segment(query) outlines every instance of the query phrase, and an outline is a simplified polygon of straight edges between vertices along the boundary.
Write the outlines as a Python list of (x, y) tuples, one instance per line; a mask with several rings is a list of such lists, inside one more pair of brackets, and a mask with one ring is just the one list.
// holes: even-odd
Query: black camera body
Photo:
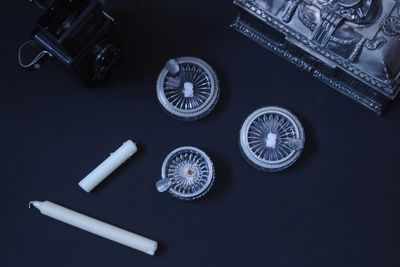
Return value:
[(46, 8), (45, 12), (38, 20), (32, 33), (35, 45), (39, 47), (42, 51), (47, 51), (50, 56), (65, 69), (77, 75), (84, 84), (90, 87), (103, 83), (112, 77), (121, 60), (121, 45), (116, 32), (116, 25), (114, 19), (102, 10), (102, 4), (97, 0), (55, 0), (50, 6)]

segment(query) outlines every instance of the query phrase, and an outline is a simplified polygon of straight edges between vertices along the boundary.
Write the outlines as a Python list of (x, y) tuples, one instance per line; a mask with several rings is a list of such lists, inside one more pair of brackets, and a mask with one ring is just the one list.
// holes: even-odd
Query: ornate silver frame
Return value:
[(335, 89), (379, 114), (383, 111), (384, 104), (389, 100), (394, 100), (400, 90), (399, 78), (400, 74), (400, 10), (399, 3), (394, 0), (248, 0), (235, 0), (234, 3), (240, 8), (241, 12), (232, 25), (233, 28), (297, 66)]

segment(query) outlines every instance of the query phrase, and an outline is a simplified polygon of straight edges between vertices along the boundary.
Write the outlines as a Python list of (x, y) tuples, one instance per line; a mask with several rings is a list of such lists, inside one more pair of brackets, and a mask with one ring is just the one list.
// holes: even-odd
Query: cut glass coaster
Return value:
[(163, 192), (167, 191), (175, 197), (185, 200), (191, 200), (199, 198), (205, 195), (210, 189), (213, 184), (215, 177), (215, 173), (212, 161), (210, 159), (203, 151), (195, 147), (185, 146), (176, 149), (169, 154), (164, 161), (161, 172), (161, 179), (156, 183), (156, 187), (159, 192)]
[(265, 107), (255, 111), (246, 119), (241, 128), (240, 133), (240, 146), (244, 156), (253, 166), (262, 170), (273, 172), (282, 170), (293, 164), (299, 158), (304, 146), (305, 136), (303, 127), (295, 115), (285, 109), (277, 107)]
[(169, 60), (159, 75), (157, 83), (157, 94), (159, 102), (166, 111), (175, 118), (183, 120), (197, 120), (209, 114), (215, 106), (218, 100), (220, 90), (216, 73), (205, 61), (192, 57), (182, 57)]

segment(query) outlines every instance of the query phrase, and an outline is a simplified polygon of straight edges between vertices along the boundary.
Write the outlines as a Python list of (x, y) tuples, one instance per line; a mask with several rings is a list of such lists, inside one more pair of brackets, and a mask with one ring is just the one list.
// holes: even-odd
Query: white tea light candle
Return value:
[(137, 147), (135, 143), (130, 140), (124, 142), (122, 146), (117, 150), (113, 153), (97, 167), (83, 179), (79, 182), (79, 186), (88, 193), (100, 183), (134, 154), (137, 152)]
[(39, 210), (42, 214), (71, 225), (94, 234), (116, 242), (143, 252), (150, 255), (153, 255), (157, 249), (157, 242), (144, 237), (125, 230), (90, 217), (58, 205), (49, 201), (33, 201), (29, 203), (29, 208), (32, 205)]

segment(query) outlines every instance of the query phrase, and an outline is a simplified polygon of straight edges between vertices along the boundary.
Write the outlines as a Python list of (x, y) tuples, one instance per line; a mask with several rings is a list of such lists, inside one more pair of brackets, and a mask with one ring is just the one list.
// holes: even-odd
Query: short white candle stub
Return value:
[(270, 148), (275, 148), (276, 146), (277, 139), (277, 135), (272, 133), (268, 133), (266, 140), (266, 146)]
[(39, 210), (42, 214), (65, 223), (89, 232), (102, 237), (116, 242), (143, 252), (150, 255), (154, 255), (157, 249), (158, 244), (157, 242), (147, 238), (125, 230), (98, 220), (48, 201), (40, 202), (42, 201), (33, 201), (29, 203), (29, 207), (33, 206)]
[(194, 87), (193, 83), (189, 82), (185, 82), (184, 84), (184, 88), (183, 90), (184, 96), (185, 98), (189, 98), (194, 96)]
[(100, 183), (128, 159), (137, 152), (137, 147), (135, 143), (130, 140), (128, 140), (117, 150), (113, 153), (97, 167), (83, 179), (79, 183), (80, 187), (87, 192), (91, 191)]

